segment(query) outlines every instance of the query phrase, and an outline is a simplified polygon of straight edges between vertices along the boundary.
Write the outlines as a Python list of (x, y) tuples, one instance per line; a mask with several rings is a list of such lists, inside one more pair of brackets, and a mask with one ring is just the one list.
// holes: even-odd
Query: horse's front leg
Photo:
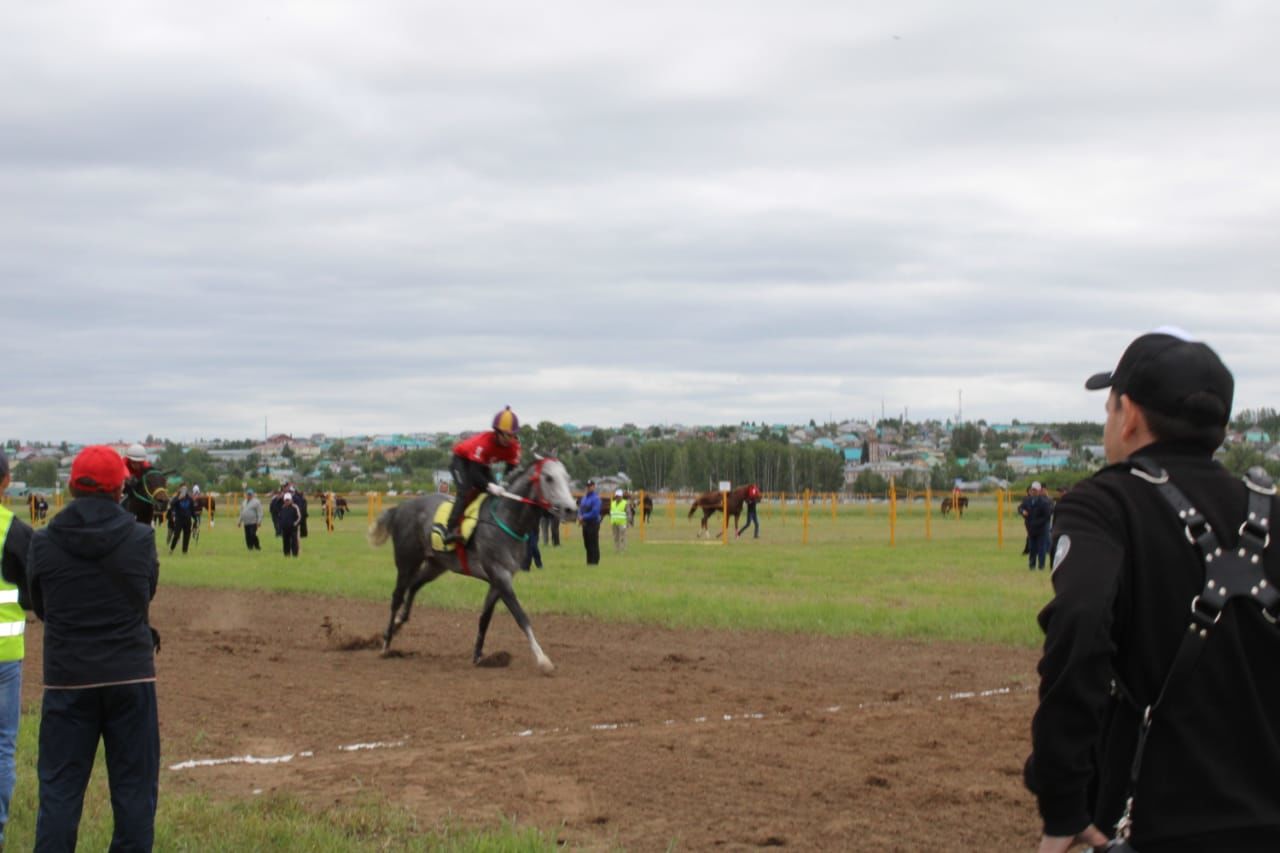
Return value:
[(473, 664), (477, 664), (481, 661), (486, 634), (497, 602), (500, 598), (500, 592), (491, 584), (487, 592), (485, 602), (479, 622), (478, 630), (473, 653)]
[(518, 601), (514, 592), (510, 575), (504, 572), (500, 572), (494, 577), (492, 589), (496, 589), (503, 602), (512, 614), (521, 630), (525, 633), (539, 670), (546, 675), (551, 675), (555, 669), (554, 664), (541, 648), (536, 640), (529, 620)]

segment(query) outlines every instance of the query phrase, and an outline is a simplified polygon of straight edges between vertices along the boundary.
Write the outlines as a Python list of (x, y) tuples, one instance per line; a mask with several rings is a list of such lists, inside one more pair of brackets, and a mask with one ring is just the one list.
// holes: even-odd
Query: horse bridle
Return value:
[(500, 496), (547, 510), (552, 509), (552, 504), (544, 498), (541, 486), (541, 475), (542, 467), (549, 458), (540, 457), (535, 464), (532, 471), (532, 475), (534, 483), (535, 500), (511, 493), (507, 492)]

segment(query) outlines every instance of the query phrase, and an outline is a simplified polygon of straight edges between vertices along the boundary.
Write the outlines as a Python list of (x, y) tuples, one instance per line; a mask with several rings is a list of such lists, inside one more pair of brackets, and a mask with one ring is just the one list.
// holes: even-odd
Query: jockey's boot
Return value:
[(463, 537), (461, 531), (456, 528), (448, 528), (444, 533), (442, 542), (446, 545), (459, 543), (463, 541)]

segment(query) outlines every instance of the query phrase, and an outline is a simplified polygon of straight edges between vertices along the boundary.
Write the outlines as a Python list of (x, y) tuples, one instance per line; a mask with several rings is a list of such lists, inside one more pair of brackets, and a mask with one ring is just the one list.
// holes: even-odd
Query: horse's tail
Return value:
[(688, 513), (687, 518), (691, 518), (695, 513), (700, 506), (699, 501), (695, 499)]
[(375, 523), (368, 529), (367, 540), (372, 547), (382, 546), (390, 536), (390, 524), (397, 507), (391, 507), (380, 514)]

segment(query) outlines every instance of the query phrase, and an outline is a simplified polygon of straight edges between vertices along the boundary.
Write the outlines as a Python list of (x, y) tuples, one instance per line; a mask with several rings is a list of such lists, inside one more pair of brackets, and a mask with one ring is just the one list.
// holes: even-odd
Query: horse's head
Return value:
[(566, 468), (558, 459), (537, 457), (534, 463), (521, 471), (513, 482), (514, 491), (542, 505), (548, 512), (566, 521), (576, 518), (577, 512), (577, 504), (570, 487), (570, 478)]

